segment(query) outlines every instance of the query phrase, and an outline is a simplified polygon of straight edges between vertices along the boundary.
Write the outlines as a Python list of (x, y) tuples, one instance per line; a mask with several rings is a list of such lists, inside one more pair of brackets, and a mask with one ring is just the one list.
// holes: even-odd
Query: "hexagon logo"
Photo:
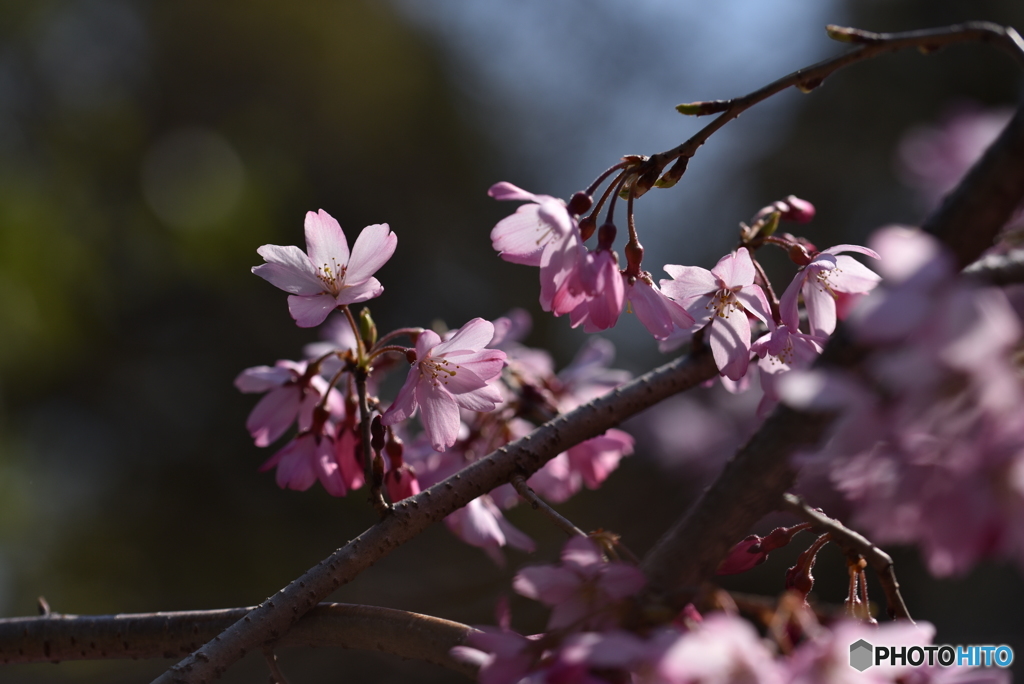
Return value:
[(862, 672), (872, 666), (873, 645), (863, 639), (861, 639), (850, 645), (850, 666)]

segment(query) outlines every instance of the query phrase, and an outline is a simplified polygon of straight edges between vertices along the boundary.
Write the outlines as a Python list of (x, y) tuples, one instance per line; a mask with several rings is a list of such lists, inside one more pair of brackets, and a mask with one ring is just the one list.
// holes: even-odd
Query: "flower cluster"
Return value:
[(523, 568), (513, 581), (515, 591), (553, 608), (545, 633), (525, 637), (511, 630), (507, 613), (499, 615), (500, 627), (484, 627), (469, 636), (467, 645), (453, 648), (454, 657), (479, 666), (479, 681), (485, 684), (540, 684), (547, 681), (568, 684), (597, 684), (630, 681), (640, 684), (711, 684), (737, 682), (756, 684), (851, 684), (856, 681), (889, 684), (912, 681), (924, 684), (1003, 684), (1010, 681), (1007, 672), (981, 669), (879, 664), (862, 673), (850, 667), (850, 645), (861, 639), (894, 646), (928, 646), (936, 630), (927, 623), (894, 622), (879, 626), (853, 620), (840, 621), (827, 627), (818, 623), (810, 609), (786, 594), (767, 620), (767, 636), (763, 639), (751, 623), (732, 612), (710, 612), (702, 615), (691, 603), (671, 621), (658, 621), (636, 628), (639, 594), (645, 583), (643, 574), (633, 566), (603, 559), (601, 550), (591, 539), (575, 538), (566, 543), (559, 565)]
[[(510, 441), (529, 433), (537, 424), (603, 394), (630, 377), (607, 368), (613, 354), (610, 343), (599, 339), (586, 346), (577, 361), (557, 375), (549, 354), (518, 342), (529, 332), (529, 316), (521, 310), (492, 322), (478, 318), (445, 333), (409, 327), (379, 336), (367, 309), (361, 310), (358, 321), (348, 306), (381, 295), (383, 288), (373, 275), (392, 255), (398, 240), (384, 223), (362, 230), (350, 253), (343, 229), (324, 210), (306, 215), (306, 251), (267, 244), (258, 251), (267, 261), (252, 271), (289, 293), (289, 310), (298, 325), (306, 328), (328, 321), (323, 342), (307, 346), (305, 359), (245, 369), (235, 381), (242, 392), (264, 393), (246, 423), (256, 445), (264, 448), (282, 438), (294, 424), (298, 430), (261, 468), (274, 469), (280, 487), (305, 491), (318, 481), (331, 495), (341, 496), (368, 483), (394, 502), (415, 494)], [(632, 436), (613, 428), (562, 453), (529, 480), (535, 490), (553, 502), (563, 501), (584, 486), (597, 488), (633, 448)], [(448, 527), (468, 543), (482, 548), (497, 562), (503, 562), (501, 546), (533, 550), (533, 541), (505, 520), (502, 511), (521, 500), (509, 485), (470, 503), (447, 518)], [(410, 364), (405, 381), (389, 405), (377, 397), (382, 376), (404, 359)], [(416, 416), (423, 431), (415, 434), (408, 421)], [(393, 343), (404, 335), (413, 341), (409, 348)], [(370, 426), (371, 440), (364, 444), (364, 426)], [(335, 309), (343, 315), (327, 319)]]
[(831, 439), (819, 454), (804, 456), (809, 477), (824, 472), (853, 506), (853, 522), (880, 543), (916, 543), (921, 547), (934, 575), (963, 574), (984, 556), (1008, 556), (1024, 564), (1024, 485), (1019, 473), (1024, 473), (1024, 385), (1015, 358), (1024, 326), (1002, 290), (976, 286), (955, 277), (952, 259), (934, 239), (914, 229), (895, 227), (877, 232), (871, 243), (882, 256), (884, 284), (851, 313), (850, 322), (855, 337), (874, 350), (857, 376), (819, 371), (791, 375), (780, 387), (784, 400), (796, 406), (844, 411)]
[[(568, 204), (556, 198), (528, 193), (508, 183), (498, 183), (489, 190), (495, 199), (529, 201), (496, 225), (491, 234), (492, 244), (505, 261), (540, 267), (540, 302), (543, 309), (557, 316), (568, 314), (573, 328), (582, 324), (587, 333), (614, 327), (624, 306), (631, 310), (666, 351), (698, 335), (709, 345), (721, 375), (729, 386), (741, 390), (752, 358), (756, 358), (764, 392), (761, 414), (777, 402), (776, 379), (792, 369), (808, 366), (821, 351), (826, 340), (857, 298), (873, 290), (880, 277), (845, 253), (854, 252), (878, 259), (876, 252), (856, 245), (840, 245), (819, 251), (809, 241), (789, 234), (775, 235), (780, 220), (806, 224), (815, 216), (814, 206), (792, 195), (757, 212), (752, 226), (743, 225), (741, 245), (710, 270), (695, 266), (663, 265), (670, 278), (656, 284), (650, 273), (641, 269), (643, 255), (630, 214), (630, 242), (626, 245), (627, 265), (620, 271), (616, 253), (612, 249), (616, 233), (611, 216), (597, 231), (597, 250), (589, 251), (585, 244), (600, 208), (582, 219), (578, 214), (591, 208), (589, 195), (579, 192)], [(785, 249), (800, 269), (778, 301), (752, 253), (768, 243)], [(759, 326), (766, 333), (752, 343), (753, 330)], [(807, 323), (801, 331), (801, 301)]]

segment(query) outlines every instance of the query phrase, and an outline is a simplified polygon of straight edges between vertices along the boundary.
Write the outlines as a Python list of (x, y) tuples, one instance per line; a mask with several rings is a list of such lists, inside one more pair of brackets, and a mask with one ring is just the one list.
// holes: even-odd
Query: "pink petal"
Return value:
[(881, 279), (879, 275), (853, 258), (844, 255), (836, 256), (836, 268), (829, 274), (829, 281), (835, 290), (848, 293), (860, 294), (869, 292), (878, 284)]
[(451, 355), (455, 353), (481, 350), (490, 342), (494, 334), (494, 327), (492, 323), (481, 318), (474, 318), (461, 327), (450, 339), (437, 345), (433, 350), (432, 355), (437, 356)]
[(338, 222), (321, 208), (318, 213), (307, 212), (305, 220), (305, 235), (309, 260), (316, 269), (323, 269), (328, 266), (336, 277), (340, 277), (340, 269), (347, 266), (350, 255), (347, 240), (343, 231)]
[(392, 425), (411, 418), (418, 406), (415, 389), (420, 376), (419, 365), (413, 365), (409, 372), (406, 380), (392, 404), (382, 416), (382, 424), (387, 425)]
[(569, 599), (573, 594), (577, 592), (581, 582), (579, 577), (568, 568), (546, 565), (527, 567), (521, 570), (515, 577), (513, 581), (513, 589), (521, 595), (544, 603), (548, 605), (556, 605)]
[(762, 289), (756, 285), (745, 286), (742, 290), (733, 292), (736, 299), (742, 303), (747, 312), (766, 323), (772, 316), (767, 299)]
[(278, 366), (259, 366), (246, 369), (236, 377), (234, 383), (236, 388), (245, 393), (261, 393), (280, 386), (289, 381), (296, 378), (297, 374), (286, 367)]
[(333, 440), (326, 438), (322, 438), (317, 445), (313, 459), (314, 467), (318, 478), (325, 490), (332, 496), (341, 497), (347, 495), (348, 489), (342, 475), (341, 470), (336, 460)]
[(316, 270), (305, 254), (297, 247), (291, 246), (263, 245), (257, 251), (268, 263), (252, 267), (252, 272), (277, 287), (292, 294), (310, 296), (324, 291), (324, 284), (316, 277)]
[(871, 249), (863, 246), (848, 244), (839, 244), (823, 250), (823, 253), (833, 254), (834, 255), (845, 252), (853, 252), (862, 254), (877, 259), (881, 259), (881, 257), (878, 253)]
[(540, 266), (542, 253), (545, 246), (557, 237), (552, 227), (541, 221), (536, 204), (520, 206), (515, 213), (499, 221), (490, 234), (492, 246), (504, 261), (531, 266)]
[(734, 253), (723, 256), (715, 267), (711, 269), (711, 273), (718, 277), (730, 288), (746, 286), (753, 284), (756, 272), (747, 248), (741, 247)]
[(314, 327), (323, 322), (332, 311), (336, 308), (337, 304), (335, 297), (328, 293), (323, 293), (315, 296), (298, 296), (292, 295), (288, 297), (289, 312), (299, 327)]
[(799, 271), (791, 282), (787, 287), (780, 300), (780, 317), (783, 324), (795, 330), (799, 328), (799, 322), (798, 299), (800, 290), (808, 275), (806, 269)]
[(715, 361), (722, 375), (736, 381), (744, 376), (749, 361), (750, 331), (748, 319), (744, 311), (726, 307), (723, 316), (716, 316), (710, 327), (710, 344)]
[(359, 303), (379, 296), (383, 293), (384, 288), (376, 278), (371, 277), (363, 282), (352, 286), (344, 286), (335, 299), (337, 305)]
[(276, 476), (276, 482), (279, 487), (300, 491), (304, 491), (310, 488), (316, 480), (316, 474), (313, 468), (312, 461), (314, 442), (312, 435), (307, 434), (297, 438), (283, 448), (278, 456)]
[(247, 419), (246, 426), (258, 447), (265, 447), (283, 435), (295, 420), (298, 413), (302, 392), (299, 386), (295, 385), (276, 388), (267, 393), (255, 406)]
[(461, 423), (458, 405), (450, 393), (428, 381), (417, 382), (416, 389), (416, 399), (421, 409), (420, 419), (433, 448), (439, 452), (443, 452), (457, 440)]
[(502, 394), (498, 388), (493, 386), (486, 386), (476, 390), (455, 394), (454, 398), (459, 407), (467, 410), (481, 412), (489, 412), (494, 410), (503, 400)]
[(368, 279), (388, 261), (395, 251), (397, 244), (397, 236), (392, 232), (387, 224), (374, 224), (363, 229), (355, 241), (348, 264), (348, 269), (345, 276), (346, 285), (356, 285)]
[(834, 332), (836, 325), (836, 308), (834, 295), (809, 277), (802, 289), (805, 307), (810, 328), (811, 334), (828, 336)]
[(696, 298), (712, 294), (719, 289), (718, 281), (712, 272), (702, 268), (694, 266), (665, 265), (664, 270), (670, 274), (673, 279), (660, 281), (661, 290), (685, 308), (690, 309), (690, 303)]
[(488, 191), (489, 196), (499, 201), (512, 200), (528, 201), (537, 202), (541, 196), (534, 195), (508, 182), (498, 182), (490, 187)]

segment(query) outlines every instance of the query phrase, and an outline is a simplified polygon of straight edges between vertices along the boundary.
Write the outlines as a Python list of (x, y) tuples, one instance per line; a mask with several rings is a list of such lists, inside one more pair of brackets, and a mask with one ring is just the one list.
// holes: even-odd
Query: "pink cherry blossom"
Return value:
[(871, 291), (881, 279), (878, 275), (851, 257), (839, 254), (843, 252), (856, 252), (878, 259), (879, 255), (871, 249), (855, 245), (836, 245), (816, 254), (810, 263), (801, 269), (784, 293), (780, 301), (780, 314), (784, 321), (797, 321), (798, 295), (802, 293), (811, 333), (817, 336), (829, 336), (835, 330), (837, 318), (837, 300), (841, 294), (862, 295)]
[(539, 601), (553, 608), (547, 629), (556, 629), (568, 627), (601, 629), (615, 625), (614, 615), (608, 611), (615, 603), (638, 592), (645, 584), (646, 578), (638, 568), (622, 563), (604, 561), (598, 546), (588, 538), (574, 537), (563, 548), (560, 565), (535, 566), (524, 568), (514, 579), (513, 588), (522, 595)]
[(733, 380), (739, 380), (745, 373), (749, 362), (751, 333), (748, 314), (766, 322), (771, 315), (767, 300), (761, 288), (753, 283), (756, 272), (747, 248), (741, 248), (734, 253), (724, 256), (712, 270), (691, 266), (667, 265), (663, 267), (673, 279), (660, 281), (662, 290), (682, 306), (695, 319), (697, 327), (708, 324), (710, 346), (717, 366), (721, 374)]
[(444, 342), (434, 331), (426, 330), (419, 335), (416, 346), (416, 359), (394, 402), (381, 418), (385, 425), (392, 425), (411, 417), (422, 407), (421, 421), (434, 449), (441, 452), (455, 443), (461, 425), (459, 409), (483, 412), (490, 412), (502, 401), (501, 392), (491, 383), (498, 378), (505, 361), (505, 352), (485, 348), (493, 336), (493, 324), (478, 317), (470, 321)]
[(573, 328), (583, 324), (585, 331), (589, 333), (605, 330), (614, 327), (622, 310), (624, 298), (624, 287), (615, 253), (609, 250), (600, 250), (586, 255), (583, 266), (579, 269), (585, 298), (570, 311), (570, 320)]
[(504, 566), (505, 560), (500, 549), (506, 545), (531, 553), (536, 549), (533, 540), (505, 519), (501, 511), (488, 494), (473, 500), (463, 508), (457, 510), (445, 518), (445, 523), (452, 532), (466, 543), (481, 548), (498, 566)]
[(382, 294), (383, 288), (373, 274), (390, 259), (397, 245), (397, 237), (386, 224), (374, 224), (363, 229), (350, 252), (345, 234), (337, 221), (321, 208), (318, 213), (308, 212), (305, 219), (306, 253), (294, 246), (264, 245), (257, 250), (267, 263), (253, 267), (252, 272), (290, 294), (288, 301), (290, 313), (300, 327), (313, 327), (320, 324), (338, 306), (366, 301)]
[[(264, 447), (281, 437), (298, 418), (300, 430), (308, 429), (311, 425), (313, 408), (322, 398), (327, 389), (327, 381), (319, 376), (307, 376), (307, 363), (282, 360), (276, 363), (274, 367), (260, 366), (246, 369), (235, 379), (235, 385), (240, 391), (248, 393), (268, 392), (250, 412), (246, 425), (257, 446)], [(337, 415), (342, 409), (342, 402), (340, 394), (332, 388), (328, 400), (328, 412)]]
[(691, 330), (695, 322), (694, 318), (677, 303), (665, 295), (654, 283), (649, 273), (643, 272), (639, 278), (622, 275), (625, 285), (625, 297), (636, 316), (648, 331), (658, 340), (667, 340), (673, 332)]

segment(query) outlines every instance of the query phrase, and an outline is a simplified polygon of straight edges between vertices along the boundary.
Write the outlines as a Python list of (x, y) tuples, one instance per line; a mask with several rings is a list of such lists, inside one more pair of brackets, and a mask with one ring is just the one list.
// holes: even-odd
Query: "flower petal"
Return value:
[(664, 266), (664, 270), (672, 276), (672, 280), (661, 279), (660, 285), (663, 292), (689, 311), (691, 301), (697, 298), (710, 295), (719, 289), (718, 281), (712, 272), (696, 266), (682, 266), (669, 264)]
[(324, 284), (317, 278), (315, 269), (306, 255), (298, 247), (292, 246), (263, 245), (256, 252), (265, 259), (267, 263), (252, 267), (252, 272), (277, 287), (292, 294), (301, 295), (314, 295), (324, 290)]
[(363, 282), (350, 287), (346, 285), (338, 294), (336, 298), (336, 304), (350, 304), (363, 302), (378, 297), (383, 293), (384, 289), (377, 279), (371, 277)]
[(483, 349), (492, 340), (494, 333), (493, 323), (481, 318), (474, 318), (464, 325), (448, 340), (436, 345), (431, 353), (434, 357), (451, 356), (459, 352), (477, 351)]
[(452, 395), (443, 388), (428, 381), (422, 381), (416, 383), (416, 399), (421, 409), (420, 419), (433, 448), (439, 452), (443, 452), (457, 440), (461, 423), (458, 405)]
[(318, 213), (308, 212), (305, 219), (305, 235), (309, 260), (314, 268), (322, 269), (329, 268), (336, 278), (340, 277), (340, 268), (346, 267), (350, 259), (349, 249), (346, 237), (339, 223), (321, 208)]
[(356, 285), (368, 279), (388, 261), (394, 253), (397, 245), (397, 235), (391, 231), (387, 223), (368, 226), (361, 231), (353, 246), (345, 278), (346, 285)]
[(723, 315), (715, 317), (710, 328), (710, 344), (715, 361), (722, 375), (737, 381), (744, 376), (749, 360), (750, 334), (749, 323), (745, 312), (731, 307), (723, 307)]
[(292, 295), (288, 297), (289, 312), (299, 327), (314, 327), (322, 323), (337, 306), (335, 297), (325, 292), (314, 296), (298, 296)]

